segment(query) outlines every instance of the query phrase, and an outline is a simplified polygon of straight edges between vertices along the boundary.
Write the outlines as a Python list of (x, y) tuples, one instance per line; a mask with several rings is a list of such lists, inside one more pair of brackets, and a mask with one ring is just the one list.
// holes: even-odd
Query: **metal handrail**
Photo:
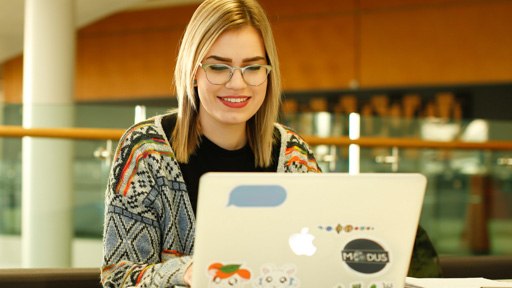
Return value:
[[(413, 138), (367, 137), (362, 137), (356, 140), (352, 140), (345, 136), (321, 137), (303, 135), (303, 139), (310, 145), (324, 145), (347, 146), (351, 144), (357, 144), (362, 147), (387, 147), (410, 148), (456, 149), (483, 150), (512, 150), (512, 141), (497, 141), (475, 142), (449, 141), (451, 142), (431, 141)], [(126, 131), (123, 129), (83, 128), (26, 128), (19, 126), (0, 126), (0, 137), (35, 137), (58, 138), (81, 140), (119, 140)]]
[(29, 137), (58, 138), (82, 140), (119, 140), (125, 131), (126, 130), (120, 129), (85, 128), (26, 128), (19, 126), (0, 126), (0, 137), (17, 137), (19, 138), (28, 136)]
[(335, 137), (322, 137), (306, 136), (303, 137), (308, 144), (313, 145), (324, 145), (347, 146), (351, 144), (356, 144), (362, 147), (387, 147), (410, 148), (422, 148), (445, 149), (485, 150), (512, 150), (512, 141), (497, 141), (475, 142), (449, 141), (451, 142), (432, 141), (413, 138), (402, 138), (380, 137), (361, 137), (355, 140), (352, 140), (345, 136)]

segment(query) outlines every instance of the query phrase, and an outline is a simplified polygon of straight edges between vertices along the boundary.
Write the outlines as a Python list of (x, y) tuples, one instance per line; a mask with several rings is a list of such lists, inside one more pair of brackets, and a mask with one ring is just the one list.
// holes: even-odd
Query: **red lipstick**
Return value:
[(249, 102), (250, 101), (250, 97), (246, 96), (225, 96), (223, 97), (218, 97), (218, 98), (221, 102), (222, 103), (228, 107), (233, 108), (242, 108), (246, 106)]

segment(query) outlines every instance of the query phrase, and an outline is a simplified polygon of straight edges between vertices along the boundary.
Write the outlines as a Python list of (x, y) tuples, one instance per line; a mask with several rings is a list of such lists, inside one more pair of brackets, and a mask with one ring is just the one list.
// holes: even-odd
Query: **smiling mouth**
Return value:
[(249, 100), (249, 97), (239, 98), (228, 98), (218, 97), (224, 101), (234, 103), (238, 103), (245, 102)]

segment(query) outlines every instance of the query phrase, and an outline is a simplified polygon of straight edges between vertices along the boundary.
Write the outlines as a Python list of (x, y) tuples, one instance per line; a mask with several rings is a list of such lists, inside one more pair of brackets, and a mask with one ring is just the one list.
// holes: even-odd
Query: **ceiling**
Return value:
[[(125, 10), (138, 9), (148, 9), (166, 6), (172, 6), (183, 5), (200, 2), (202, 0), (75, 0), (76, 27), (79, 28), (114, 13)], [(22, 53), (23, 49), (24, 11), (25, 0), (0, 0), (0, 64), (9, 59)]]

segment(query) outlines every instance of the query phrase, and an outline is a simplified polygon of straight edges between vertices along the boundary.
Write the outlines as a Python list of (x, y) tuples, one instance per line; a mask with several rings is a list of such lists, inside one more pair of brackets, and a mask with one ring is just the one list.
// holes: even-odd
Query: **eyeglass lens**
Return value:
[[(233, 73), (231, 67), (226, 65), (208, 65), (205, 69), (207, 79), (213, 84), (219, 85), (227, 83), (231, 78)], [(248, 85), (255, 86), (261, 85), (265, 81), (267, 76), (269, 72), (266, 67), (258, 65), (251, 65), (240, 69), (241, 68), (237, 68), (242, 71), (243, 78)]]

